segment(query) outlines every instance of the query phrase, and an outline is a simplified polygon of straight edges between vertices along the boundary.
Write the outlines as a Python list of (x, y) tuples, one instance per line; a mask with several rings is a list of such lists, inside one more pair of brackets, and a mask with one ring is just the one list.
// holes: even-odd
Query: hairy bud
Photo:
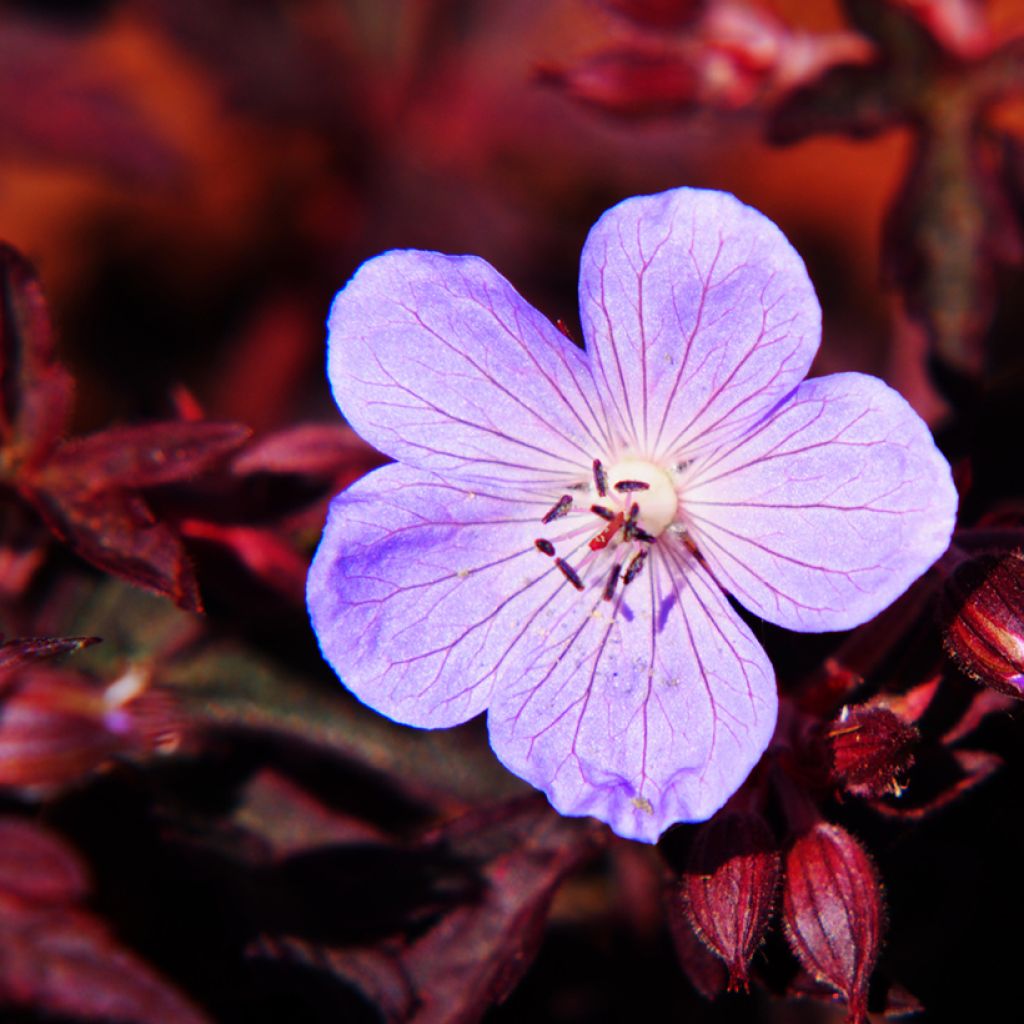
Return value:
[(913, 750), (919, 738), (918, 730), (888, 708), (872, 702), (864, 705), (845, 707), (828, 731), (827, 738), (833, 777), (846, 791), (856, 796), (874, 798), (890, 793), (897, 795), (902, 791), (901, 779), (914, 761)]
[(700, 828), (680, 885), (691, 924), (699, 937), (729, 968), (729, 990), (748, 987), (748, 964), (763, 938), (772, 913), (780, 868), (780, 859), (773, 836), (762, 818), (756, 814), (727, 812), (717, 816)]
[(1024, 698), (1024, 554), (1019, 551), (1004, 555), (982, 555), (958, 566), (947, 585), (944, 597), (946, 608), (945, 646), (965, 674), (1003, 693)]
[(870, 858), (850, 834), (835, 824), (819, 822), (795, 841), (786, 856), (783, 902), (783, 919), (789, 944), (804, 967), (818, 980), (837, 990), (848, 1003), (852, 1024), (866, 1022), (868, 984), (879, 950), (884, 918), (880, 884)]

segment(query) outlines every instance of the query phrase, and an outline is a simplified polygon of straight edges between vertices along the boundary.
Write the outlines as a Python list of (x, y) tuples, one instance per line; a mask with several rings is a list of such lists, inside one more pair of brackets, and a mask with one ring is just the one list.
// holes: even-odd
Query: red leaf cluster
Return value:
[(416, 937), (389, 936), (373, 947), (328, 947), (293, 936), (265, 936), (251, 952), (256, 956), (308, 965), (333, 973), (364, 993), (388, 1022), (416, 1024), (471, 1024), (479, 1019), (484, 1007), (503, 1001), (519, 981), (539, 948), (553, 895), (567, 874), (593, 855), (597, 848), (594, 830), (586, 825), (561, 819), (533, 796), (467, 814), (423, 838), (419, 849), (456, 857), (477, 873), (477, 893), (448, 909)]
[(88, 1022), (103, 1020), (140, 1024), (205, 1024), (207, 1017), (136, 956), (123, 948), (100, 920), (79, 906), (90, 890), (89, 874), (75, 852), (56, 836), (25, 820), (5, 817), (0, 820), (0, 1004), (28, 1006), (47, 1013)]
[(157, 519), (140, 490), (187, 480), (209, 468), (248, 440), (248, 429), (231, 424), (173, 422), (110, 429), (87, 437), (63, 440), (71, 412), (72, 381), (57, 359), (50, 320), (33, 268), (8, 245), (0, 249), (2, 300), (0, 307), (0, 430), (2, 479), (36, 509), (57, 537), (99, 568), (169, 597), (187, 609), (200, 609), (199, 587), (180, 538), (173, 528)]
[(569, 67), (545, 68), (541, 77), (573, 98), (615, 115), (637, 118), (713, 110), (720, 113), (769, 109), (799, 86), (812, 80), (834, 65), (863, 63), (870, 57), (870, 48), (854, 33), (811, 34), (794, 31), (780, 19), (758, 7), (728, 2), (693, 4), (609, 2), (605, 4), (625, 16), (640, 30)]

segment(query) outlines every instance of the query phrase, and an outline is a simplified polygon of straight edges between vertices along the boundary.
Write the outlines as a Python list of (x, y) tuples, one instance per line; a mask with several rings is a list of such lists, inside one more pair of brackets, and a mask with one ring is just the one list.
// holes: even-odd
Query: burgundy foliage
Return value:
[[(854, 1022), (922, 1013), (927, 1020), (1007, 1020), (1016, 1012), (1020, 942), (1001, 937), (1024, 913), (1013, 870), (1024, 852), (1020, 807), (1024, 654), (1024, 465), (1019, 457), (1024, 216), (1024, 22), (1013, 0), (844, 0), (835, 6), (731, 0), (560, 0), (555, 4), (156, 0), (49, 5), (23, 0), (0, 9), (0, 458), (0, 1017), (27, 1024), (54, 1020), (170, 1024), (359, 1021), (791, 1020), (796, 1000), (822, 1001)], [(751, 621), (777, 671), (781, 714), (773, 743), (741, 790), (710, 822), (671, 830), (654, 849), (628, 845), (591, 820), (563, 820), (494, 761), (479, 722), (446, 733), (405, 731), (355, 703), (321, 662), (302, 604), (307, 570), (330, 496), (385, 461), (337, 419), (323, 380), (323, 325), (330, 297), (368, 255), (397, 246), (482, 254), (577, 340), (574, 262), (593, 216), (622, 198), (685, 184), (727, 189), (773, 216), (806, 259), (826, 315), (820, 374), (855, 368), (886, 376), (926, 415), (957, 470), (962, 515), (950, 554), (877, 618), (843, 635), (794, 636)]]
[(118, 943), (107, 927), (79, 905), (91, 888), (87, 871), (74, 851), (48, 831), (21, 819), (0, 818), (0, 1001), (31, 1006), (65, 1018), (84, 1021), (105, 1020), (146, 1024), (202, 1024), (209, 1019), (168, 983)]

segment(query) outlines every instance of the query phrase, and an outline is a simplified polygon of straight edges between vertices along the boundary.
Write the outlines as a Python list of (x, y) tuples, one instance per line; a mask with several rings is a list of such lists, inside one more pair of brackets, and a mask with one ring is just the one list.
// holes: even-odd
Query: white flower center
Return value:
[[(639, 506), (638, 521), (645, 531), (654, 537), (660, 536), (675, 519), (678, 509), (678, 497), (674, 482), (668, 471), (652, 462), (635, 458), (626, 458), (610, 466), (607, 471), (608, 493), (621, 500), (627, 510), (634, 503)], [(632, 483), (645, 484), (646, 488), (625, 491), (620, 485)]]

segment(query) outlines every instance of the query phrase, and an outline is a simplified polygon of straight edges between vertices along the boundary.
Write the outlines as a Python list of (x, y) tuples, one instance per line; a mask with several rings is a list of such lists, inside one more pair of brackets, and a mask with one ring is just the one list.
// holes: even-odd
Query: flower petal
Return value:
[(626, 600), (613, 618), (610, 605), (589, 594), (581, 595), (577, 608), (546, 620), (547, 641), (496, 688), (489, 716), (491, 745), (508, 769), (545, 791), (560, 814), (598, 816), (624, 837), (653, 843), (671, 823), (708, 819), (744, 781), (772, 737), (777, 707), (774, 674), (763, 650), (706, 572), (683, 549), (671, 550), (667, 544), (650, 557), (647, 570), (621, 596)]
[(529, 645), (538, 617), (556, 594), (566, 601), (563, 578), (532, 542), (543, 530), (540, 520), (546, 505), (462, 489), (436, 475), (395, 463), (371, 472), (333, 500), (322, 540), (307, 579), (307, 604), (323, 654), (350, 690), (370, 707), (399, 722), (424, 727), (450, 726), (471, 718), (486, 708), (497, 679), (516, 672), (520, 649)]
[(581, 318), (595, 378), (606, 398), (623, 449), (660, 460), (693, 455), (729, 438), (762, 416), (804, 378), (820, 341), (820, 308), (801, 259), (773, 222), (726, 193), (682, 188), (655, 195), (627, 199), (603, 215), (589, 234), (582, 256), (580, 287)]
[(926, 425), (901, 396), (878, 379), (852, 372), (805, 381), (784, 404), (744, 437), (697, 462), (684, 482), (683, 509), (697, 544), (717, 578), (745, 606), (764, 619), (795, 630), (819, 631), (849, 628), (868, 620), (890, 604), (946, 550), (955, 520), (957, 497), (948, 463), (936, 447)]
[(365, 263), (335, 299), (329, 318), (328, 373), (336, 402), (357, 432), (379, 450), (411, 466), (474, 479), (559, 481), (589, 474), (592, 459), (605, 447), (603, 420), (585, 355), (529, 304), (494, 269), (481, 259), (410, 250), (389, 252)]

